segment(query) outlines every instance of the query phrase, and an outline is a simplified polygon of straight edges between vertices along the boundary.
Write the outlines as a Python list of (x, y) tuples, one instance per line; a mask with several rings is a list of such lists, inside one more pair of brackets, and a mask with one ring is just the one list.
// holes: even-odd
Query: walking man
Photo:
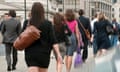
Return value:
[(79, 14), (80, 18), (79, 16), (78, 26), (82, 36), (84, 44), (84, 47), (81, 49), (83, 49), (82, 58), (83, 62), (85, 62), (88, 56), (88, 41), (90, 40), (88, 40), (86, 35), (85, 34), (84, 30), (81, 26), (80, 24), (82, 24), (82, 26), (90, 32), (91, 35), (91, 28), (89, 19), (84, 16), (82, 15), (84, 15), (84, 11), (81, 9), (79, 10)]
[[(15, 19), (16, 17), (16, 12), (14, 10), (10, 10), (9, 13), (9, 19), (2, 22), (1, 31), (1, 32), (3, 36), (3, 43), (5, 44), (6, 58), (7, 64), (8, 68), (7, 66), (7, 71), (15, 70), (16, 69), (17, 59), (17, 50), (13, 47), (13, 43), (18, 36), (20, 32), (21, 28), (21, 26), (20, 21), (19, 21)], [(12, 53), (12, 58), (11, 56)]]

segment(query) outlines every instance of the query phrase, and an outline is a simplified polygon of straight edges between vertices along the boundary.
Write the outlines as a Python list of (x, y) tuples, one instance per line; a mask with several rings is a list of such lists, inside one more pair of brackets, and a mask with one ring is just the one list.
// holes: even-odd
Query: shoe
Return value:
[(82, 60), (84, 64), (86, 61), (85, 59)]
[(8, 65), (7, 71), (12, 71), (11, 67), (9, 66)]
[(14, 66), (13, 65), (12, 70), (16, 70), (16, 67)]

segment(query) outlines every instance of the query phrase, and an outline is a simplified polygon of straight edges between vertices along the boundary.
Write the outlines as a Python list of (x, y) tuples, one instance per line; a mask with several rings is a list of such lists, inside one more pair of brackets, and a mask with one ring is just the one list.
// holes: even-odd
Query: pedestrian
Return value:
[(94, 27), (94, 32), (96, 32), (96, 38), (97, 40), (96, 41), (98, 50), (97, 55), (98, 56), (104, 55), (106, 53), (107, 49), (109, 49), (111, 45), (110, 43), (109, 36), (106, 29), (107, 25), (111, 25), (109, 21), (105, 18), (105, 15), (101, 12), (100, 14), (99, 12), (98, 20), (99, 21), (95, 22)]
[(89, 18), (85, 17), (84, 15), (84, 11), (85, 10), (81, 9), (79, 11), (79, 20), (81, 23), (78, 22), (78, 26), (82, 36), (83, 44), (84, 42), (84, 47), (82, 47), (82, 50), (83, 48), (82, 59), (84, 63), (88, 57), (88, 44), (89, 40), (85, 34), (85, 32), (83, 28), (82, 28), (80, 24), (82, 24), (85, 29), (89, 31), (89, 32), (91, 36), (91, 29), (90, 22)]
[(113, 18), (112, 23), (114, 31), (114, 32), (111, 36), (111, 46), (116, 46), (118, 41), (119, 28), (119, 26), (116, 20), (116, 18)]
[[(66, 62), (66, 67), (67, 71), (65, 72), (70, 72), (72, 64), (72, 60), (74, 52), (76, 49), (76, 48), (80, 46), (80, 32), (79, 32), (77, 20), (75, 18), (75, 14), (73, 10), (72, 9), (68, 9), (68, 11), (67, 9), (65, 14), (66, 22), (68, 26), (72, 33), (70, 37), (69, 37), (71, 41), (71, 45), (67, 46), (66, 55), (66, 60), (65, 58)], [(77, 43), (78, 43), (78, 44), (77, 45)]]
[[(16, 19), (16, 12), (14, 10), (10, 10), (9, 13), (9, 19), (6, 20), (2, 22), (1, 31), (1, 32), (3, 36), (3, 42), (5, 45), (6, 56), (7, 64), (7, 69), (8, 71), (15, 70), (16, 69), (17, 59), (17, 51), (13, 46), (13, 44), (16, 38), (18, 37), (21, 30), (21, 25), (20, 21)], [(11, 56), (12, 53), (12, 58)]]
[[(55, 29), (55, 34), (58, 41), (59, 47), (60, 52), (62, 56), (63, 61), (64, 60), (64, 56), (66, 55), (66, 43), (67, 35), (70, 36), (71, 35), (71, 31), (70, 30), (65, 22), (64, 16), (58, 13), (57, 12), (54, 16), (53, 20), (54, 24), (54, 29), (55, 27), (54, 31)], [(57, 63), (57, 72), (62, 72), (62, 64), (61, 63)], [(56, 53), (55, 56), (56, 57)], [(57, 59), (58, 58), (56, 58), (56, 59)], [(63, 63), (64, 63), (65, 62), (63, 62)]]
[(43, 6), (40, 2), (35, 2), (32, 7), (31, 12), (31, 16), (30, 20), (29, 25), (32, 25), (39, 29), (41, 31), (40, 36), (41, 37), (37, 40), (27, 48), (25, 50), (25, 60), (28, 67), (28, 72), (48, 72), (48, 70), (50, 59), (50, 55), (52, 48), (53, 47), (56, 53), (57, 57), (57, 61), (61, 63), (62, 63), (62, 59), (59, 51), (59, 47), (57, 43), (57, 40), (55, 36), (54, 29), (51, 22), (45, 19), (45, 12)]
[(98, 13), (96, 13), (93, 20), (91, 22), (91, 26), (92, 34), (91, 41), (93, 45), (93, 52), (95, 58), (96, 56), (97, 52), (97, 48), (96, 39), (97, 41), (96, 36), (96, 32), (94, 33), (93, 31), (95, 22), (99, 21), (98, 20)]
[(10, 14), (6, 13), (4, 15), (3, 21), (1, 21), (0, 25), (0, 29), (1, 31), (2, 22), (4, 22), (4, 21), (9, 19), (9, 15)]

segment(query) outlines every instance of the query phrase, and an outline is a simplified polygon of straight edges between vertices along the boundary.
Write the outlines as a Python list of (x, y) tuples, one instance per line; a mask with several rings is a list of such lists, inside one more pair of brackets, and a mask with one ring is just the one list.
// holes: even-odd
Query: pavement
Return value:
[[(80, 67), (76, 68), (74, 68), (73, 64), (74, 66), (74, 62), (73, 63), (72, 66), (71, 72), (93, 72), (94, 66), (95, 68), (95, 63), (92, 53), (92, 48), (88, 48), (90, 49), (87, 51), (89, 51), (89, 55), (87, 60), (85, 64), (84, 62)], [(18, 62), (16, 68), (18, 68), (14, 71), (10, 71), (13, 72), (27, 72), (27, 68), (24, 58), (24, 52), (22, 51), (23, 52), (18, 52)], [(5, 48), (3, 44), (0, 44), (0, 72), (7, 72), (6, 67), (7, 69), (7, 66), (5, 58)], [(48, 72), (56, 72), (56, 61), (54, 57), (53, 53), (51, 53), (51, 59), (49, 67)], [(63, 65), (63, 71), (61, 72), (66, 72), (65, 65), (64, 63)], [(73, 61), (74, 61), (74, 60), (76, 54), (75, 52), (73, 59)]]

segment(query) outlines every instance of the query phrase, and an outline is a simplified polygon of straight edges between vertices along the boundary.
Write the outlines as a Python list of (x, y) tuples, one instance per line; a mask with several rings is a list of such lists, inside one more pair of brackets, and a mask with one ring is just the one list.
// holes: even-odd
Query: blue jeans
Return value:
[(118, 39), (118, 35), (111, 35), (111, 40), (110, 38), (111, 42), (111, 46), (116, 46), (117, 44)]
[(76, 50), (77, 46), (75, 34), (74, 33), (69, 37), (71, 41), (71, 45), (67, 46), (66, 53), (66, 55), (71, 56), (73, 56), (74, 51)]

